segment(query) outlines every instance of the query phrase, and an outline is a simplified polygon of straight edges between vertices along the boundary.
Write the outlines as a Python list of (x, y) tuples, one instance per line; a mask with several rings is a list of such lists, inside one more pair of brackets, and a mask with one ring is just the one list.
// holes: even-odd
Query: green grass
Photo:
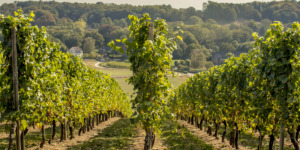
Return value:
[(136, 133), (136, 129), (137, 125), (136, 123), (132, 122), (128, 118), (124, 118), (119, 120), (112, 125), (104, 129), (103, 132), (88, 141), (86, 141), (83, 143), (79, 145), (67, 148), (70, 150), (81, 150), (86, 149), (97, 150), (101, 150), (122, 149), (126, 149), (131, 143), (132, 137), (134, 137)]
[[(132, 71), (128, 70), (130, 69), (112, 68), (107, 68), (105, 67), (101, 68), (95, 67), (95, 64), (98, 62), (95, 60), (90, 59), (86, 59), (82, 61), (89, 67), (94, 69), (99, 70), (106, 74), (110, 74), (112, 78), (116, 79), (124, 91), (129, 96), (133, 94), (133, 85), (130, 85), (124, 80), (132, 75)], [(169, 80), (172, 85), (173, 85), (173, 89), (177, 88), (178, 86), (184, 82), (185, 82), (188, 77), (189, 76), (184, 75), (180, 77), (179, 76), (173, 77), (169, 77)], [(129, 64), (128, 60), (126, 63), (126, 61), (124, 62), (120, 62), (122, 63)], [(118, 63), (120, 63), (119, 61)]]
[(183, 76), (179, 77), (181, 76), (177, 76), (175, 77), (169, 77), (169, 80), (173, 87), (173, 89), (175, 89), (180, 85), (186, 81), (186, 79), (190, 78), (187, 76)]
[[(162, 136), (163, 140), (170, 150), (213, 150), (213, 147), (200, 140), (199, 138), (194, 135), (187, 129), (185, 127), (179, 126), (177, 122), (170, 120), (169, 120), (164, 123), (163, 122), (162, 131)], [(177, 127), (177, 132), (172, 131)]]
[(7, 129), (6, 128), (10, 125), (2, 124), (0, 126), (0, 133), (8, 132), (7, 133), (9, 132), (5, 130)]
[[(36, 146), (40, 144), (42, 140), (42, 135), (40, 131), (36, 132), (29, 132), (25, 137), (25, 148), (28, 148)], [(7, 138), (1, 139), (0, 140), (0, 149), (5, 149), (8, 147), (9, 141), (8, 136)], [(46, 129), (45, 130), (45, 135), (47, 140), (51, 138), (50, 137), (52, 132), (51, 133), (52, 128), (48, 128)], [(60, 127), (57, 127), (56, 132), (56, 138), (59, 138), (60, 134)], [(14, 141), (15, 143), (15, 140)]]
[(108, 62), (104, 62), (100, 64), (101, 66), (111, 68), (118, 68), (129, 69), (130, 67), (130, 63), (128, 62), (122, 62), (114, 61), (110, 61)]
[(0, 149), (3, 150), (4, 150), (8, 148), (8, 143), (9, 145), (8, 141), (8, 138), (3, 138), (5, 139), (0, 139)]
[(124, 80), (127, 78), (115, 78), (115, 79), (119, 84), (125, 93), (129, 96), (130, 96), (134, 93), (133, 86), (134, 85), (128, 84), (129, 83)]
[[(134, 90), (133, 89), (133, 85), (129, 84), (127, 84), (129, 83), (124, 80), (127, 78), (115, 78), (116, 80), (122, 88), (127, 95), (130, 96), (132, 93), (133, 95)], [(184, 82), (185, 82), (188, 77), (186, 76), (182, 76), (184, 77), (169, 77), (169, 80), (173, 87), (172, 88), (174, 89), (178, 87), (178, 86)]]
[[(40, 144), (42, 140), (42, 135), (41, 130), (40, 130), (36, 132), (30, 132), (30, 129), (29, 132), (25, 137), (25, 148), (30, 148), (35, 146), (40, 145)], [(8, 137), (6, 138), (0, 139), (0, 150), (5, 149), (7, 148), (9, 143), (8, 140), (9, 140)], [(47, 143), (50, 138), (52, 134), (52, 127), (50, 127), (45, 129), (46, 143)], [(61, 127), (60, 129), (60, 125), (57, 121), (56, 132), (55, 140), (60, 138)], [(0, 128), (1, 133), (3, 131), (4, 133), (4, 131), (5, 125), (1, 125)], [(76, 126), (74, 132), (74, 134), (77, 134), (78, 132), (79, 126)], [(10, 127), (11, 126), (7, 127), (10, 128)], [(69, 139), (69, 134), (68, 137)], [(14, 141), (15, 143), (15, 140)]]
[(99, 69), (99, 70), (106, 74), (110, 74), (113, 78), (120, 77), (129, 77), (133, 74), (132, 73), (129, 69), (125, 69), (111, 68), (103, 68)]
[[(252, 149), (257, 149), (258, 143), (258, 137), (256, 137), (250, 133), (242, 132), (239, 135), (239, 144), (245, 146), (246, 146)], [(263, 140), (262, 150), (268, 150), (269, 142), (268, 135), (265, 135), (264, 139)], [(224, 131), (224, 126), (220, 126), (219, 132), (218, 130), (219, 135), (222, 135)], [(230, 134), (228, 128), (227, 130), (226, 138), (229, 142), (230, 138)], [(294, 148), (290, 146), (286, 146), (286, 144), (284, 148), (286, 150), (293, 150)], [(279, 143), (275, 141), (276, 147), (277, 148), (279, 147)], [(288, 135), (284, 136), (287, 137), (287, 136)], [(214, 129), (213, 130), (214, 132)]]

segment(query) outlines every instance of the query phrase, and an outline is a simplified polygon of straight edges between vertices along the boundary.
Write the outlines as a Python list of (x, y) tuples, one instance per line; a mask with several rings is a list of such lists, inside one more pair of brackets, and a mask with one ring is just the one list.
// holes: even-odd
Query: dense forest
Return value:
[[(101, 56), (108, 56), (112, 57), (119, 53), (110, 49), (107, 45), (111, 40), (123, 38), (129, 34), (128, 26), (130, 22), (128, 18), (129, 13), (140, 17), (145, 13), (149, 13), (152, 18), (163, 18), (169, 23), (169, 33), (178, 30), (179, 26), (184, 32), (182, 33), (183, 41), (178, 41), (178, 48), (173, 53), (173, 59), (187, 60), (185, 62), (193, 68), (209, 68), (214, 65), (218, 65), (223, 63), (224, 58), (246, 52), (252, 47), (253, 43), (252, 32), (258, 32), (261, 36), (273, 21), (280, 21), (287, 25), (297, 20), (300, 15), (300, 2), (291, 1), (277, 2), (255, 2), (243, 4), (222, 3), (218, 3), (210, 1), (203, 4), (203, 10), (197, 10), (192, 7), (185, 9), (177, 9), (173, 8), (169, 5), (149, 6), (134, 6), (126, 4), (122, 5), (110, 4), (99, 2), (95, 4), (79, 3), (61, 3), (53, 1), (49, 2), (35, 1), (29, 1), (25, 2), (18, 2), (7, 4), (3, 4), (0, 8), (0, 14), (8, 15), (12, 15), (17, 9), (22, 8), (25, 13), (32, 11), (36, 14), (35, 19), (35, 25), (42, 26), (46, 26), (51, 36), (50, 38), (61, 45), (61, 50), (65, 52), (72, 47), (78, 46), (82, 48), (84, 53), (84, 57), (91, 58), (95, 58)], [(121, 58), (128, 57), (123, 55)]]

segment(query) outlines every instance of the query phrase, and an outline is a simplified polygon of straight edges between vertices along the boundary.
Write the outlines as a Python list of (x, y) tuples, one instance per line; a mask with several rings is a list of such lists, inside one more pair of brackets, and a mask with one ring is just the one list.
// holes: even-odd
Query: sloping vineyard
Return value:
[[(171, 110), (179, 117), (188, 117), (190, 123), (202, 129), (205, 121), (208, 125), (208, 134), (213, 135), (218, 139), (218, 130), (222, 123), (225, 129), (221, 139), (224, 141), (225, 135), (230, 131), (231, 138), (230, 143), (233, 147), (238, 148), (239, 133), (251, 130), (259, 130), (258, 149), (261, 149), (262, 141), (264, 137), (269, 136), (269, 149), (273, 149), (275, 140), (280, 134), (280, 148), (283, 149), (283, 137), (287, 132), (295, 149), (299, 150), (298, 138), (300, 130), (300, 115), (299, 84), (300, 78), (299, 69), (299, 58), (300, 28), (299, 23), (293, 23), (291, 28), (284, 30), (283, 25), (279, 22), (274, 22), (266, 33), (264, 37), (259, 37), (254, 33), (255, 42), (254, 47), (248, 54), (242, 54), (238, 57), (232, 57), (226, 60), (225, 64), (211, 68), (209, 71), (198, 73), (176, 89), (170, 99)], [(215, 132), (212, 131), (214, 126)]]
[[(61, 140), (67, 139), (66, 130), (66, 126), (69, 125), (70, 135), (71, 139), (73, 135), (74, 126), (80, 126), (79, 130), (79, 134), (94, 127), (94, 122), (98, 123), (101, 121), (106, 120), (109, 116), (116, 115), (128, 116), (132, 113), (130, 101), (117, 82), (108, 75), (102, 73), (86, 67), (79, 58), (70, 54), (65, 54), (60, 51), (60, 46), (49, 41), (48, 35), (44, 27), (39, 28), (30, 24), (33, 20), (34, 14), (24, 15), (20, 9), (19, 11), (15, 12), (15, 17), (9, 16), (0, 16), (0, 27), (4, 36), (4, 42), (0, 44), (0, 62), (1, 66), (0, 71), (0, 94), (1, 98), (0, 109), (0, 114), (4, 121), (10, 122), (12, 124), (10, 136), (10, 142), (9, 149), (11, 149), (15, 126), (22, 131), (21, 135), (21, 142), (20, 146), (24, 149), (24, 137), (26, 134), (28, 125), (38, 125), (42, 130), (43, 142), (39, 145), (42, 147), (45, 142), (44, 125), (49, 124), (53, 125), (53, 131), (52, 140), (55, 135), (56, 122), (61, 123), (62, 130), (61, 135)], [(13, 57), (12, 48), (14, 44), (13, 32), (15, 32), (16, 37), (18, 80), (19, 107), (14, 100), (13, 71)]]

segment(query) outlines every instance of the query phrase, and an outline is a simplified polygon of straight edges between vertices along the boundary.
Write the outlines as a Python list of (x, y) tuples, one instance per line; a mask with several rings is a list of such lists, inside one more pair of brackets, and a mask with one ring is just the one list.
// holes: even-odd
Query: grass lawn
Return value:
[(173, 89), (175, 89), (180, 85), (186, 81), (186, 79), (190, 78), (189, 77), (185, 75), (183, 76), (179, 77), (181, 76), (169, 77), (169, 80), (173, 87)]
[(133, 94), (134, 93), (133, 86), (134, 85), (129, 84), (124, 80), (127, 78), (114, 78), (119, 84), (122, 88), (125, 93), (129, 96)]
[(130, 68), (130, 63), (128, 62), (122, 62), (114, 61), (110, 61), (108, 62), (104, 62), (100, 64), (101, 66), (111, 68), (121, 68), (126, 69)]
[[(250, 133), (245, 132), (241, 132), (239, 135), (239, 144), (245, 146), (250, 147), (252, 149), (257, 149), (258, 145), (258, 137), (254, 137), (256, 136)], [(269, 144), (269, 140), (268, 135), (265, 135), (264, 139), (263, 140), (262, 150), (268, 150), (269, 148), (268, 149)], [(222, 135), (224, 131), (224, 127), (225, 126), (221, 125), (219, 131), (218, 130), (219, 135)], [(287, 150), (292, 150), (295, 149), (291, 146), (289, 146), (285, 145), (284, 149)], [(230, 133), (228, 129), (227, 130), (226, 139), (229, 140), (230, 140)], [(276, 144), (276, 149), (279, 148), (279, 143), (275, 141), (274, 144)], [(285, 137), (286, 139), (288, 135), (286, 133)], [(216, 129), (213, 129), (213, 133), (214, 131)]]
[(136, 133), (136, 127), (137, 123), (132, 123), (129, 118), (124, 118), (119, 120), (110, 126), (106, 128), (98, 135), (88, 141), (86, 141), (82, 144), (74, 146), (69, 148), (69, 150), (99, 150), (118, 149), (126, 149), (131, 143), (132, 137), (134, 137)]
[[(29, 132), (25, 137), (25, 148), (28, 148), (36, 146), (40, 144), (42, 140), (42, 137), (41, 130), (39, 130), (35, 132)], [(0, 149), (7, 149), (9, 143), (8, 134), (6, 138), (4, 138), (0, 139)], [(52, 128), (47, 128), (45, 130), (46, 141), (47, 143), (52, 134)], [(61, 129), (59, 125), (57, 123), (56, 135), (55, 139), (59, 138)], [(13, 147), (15, 147), (15, 138), (14, 140)], [(2, 128), (1, 133), (2, 131), (4, 132)], [(3, 128), (5, 127), (0, 127)]]
[(104, 73), (109, 74), (113, 77), (129, 77), (133, 74), (132, 73), (129, 69), (125, 69), (111, 68), (100, 68), (102, 69), (97, 69), (103, 72)]
[[(133, 89), (133, 85), (129, 85), (125, 80), (127, 78), (131, 76), (132, 74), (132, 73), (129, 69), (115, 68), (100, 67), (96, 67), (95, 64), (98, 62), (95, 60), (90, 59), (86, 59), (82, 61), (89, 67), (94, 69), (99, 70), (104, 73), (112, 75), (111, 76), (111, 77), (117, 80), (124, 91), (126, 93), (127, 93), (129, 97), (134, 92)], [(178, 87), (181, 84), (186, 81), (187, 77), (188, 78), (190, 77), (186, 75), (182, 75), (184, 76), (169, 77), (169, 80), (172, 85), (173, 85), (173, 89)], [(123, 62), (127, 64), (129, 63), (127, 62)]]
[[(169, 121), (164, 122), (162, 128), (162, 138), (163, 140), (166, 144), (169, 150), (212, 150), (215, 149), (210, 145), (207, 144), (194, 135), (187, 129), (186, 128), (179, 125), (178, 124), (178, 123), (172, 120), (167, 120)], [(174, 130), (177, 126), (177, 130), (175, 132)]]

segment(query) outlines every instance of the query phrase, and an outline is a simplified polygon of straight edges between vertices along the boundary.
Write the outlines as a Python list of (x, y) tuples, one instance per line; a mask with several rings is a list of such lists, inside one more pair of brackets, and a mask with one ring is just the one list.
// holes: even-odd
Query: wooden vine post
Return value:
[(279, 150), (284, 150), (284, 139), (285, 129), (283, 121), (281, 121), (280, 126), (280, 137), (279, 146)]
[[(152, 148), (152, 144), (153, 146), (152, 140), (154, 143), (154, 139), (151, 138), (155, 138), (153, 135), (153, 124), (152, 122), (151, 127), (150, 135), (148, 135), (148, 139), (149, 137), (148, 141), (149, 143), (148, 150), (151, 150)], [(153, 42), (154, 40), (154, 24), (151, 22), (149, 25), (149, 40)]]
[[(16, 34), (17, 30), (14, 26), (14, 28), (12, 28), (12, 34), (11, 32), (12, 42), (12, 58), (13, 78), (13, 98), (15, 106), (15, 111), (18, 112), (19, 110), (19, 97), (18, 80), (18, 72), (17, 53), (17, 39)], [(20, 121), (18, 120), (16, 120), (17, 125), (16, 130), (16, 149), (19, 150), (21, 149), (20, 138)]]

